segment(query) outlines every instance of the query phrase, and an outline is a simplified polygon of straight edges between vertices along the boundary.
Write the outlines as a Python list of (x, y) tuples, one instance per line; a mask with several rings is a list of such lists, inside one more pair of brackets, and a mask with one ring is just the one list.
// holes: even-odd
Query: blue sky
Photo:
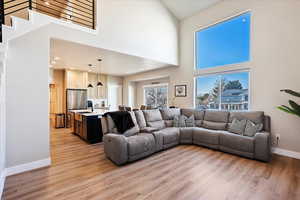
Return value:
[[(216, 81), (216, 80), (220, 78), (220, 75), (212, 75), (208, 76), (204, 76), (198, 77), (196, 81), (197, 83), (197, 95), (207, 93), (209, 93), (212, 88), (213, 88)], [(244, 89), (246, 89), (248, 88), (249, 74), (248, 72), (241, 72), (237, 73), (227, 74), (221, 75), (221, 78), (225, 78), (227, 80), (225, 81), (230, 81), (239, 80), (241, 83)]]
[(209, 68), (217, 66), (249, 61), (250, 57), (250, 23), (251, 16), (250, 12), (249, 12), (226, 21), (207, 28), (199, 31), (196, 34), (196, 58), (197, 68), (203, 69), (204, 68)]

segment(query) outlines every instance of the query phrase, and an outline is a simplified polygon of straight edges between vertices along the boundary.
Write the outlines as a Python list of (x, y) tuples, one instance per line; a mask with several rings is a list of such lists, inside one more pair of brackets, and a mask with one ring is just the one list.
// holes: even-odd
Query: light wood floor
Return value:
[(121, 167), (117, 167), (104, 157), (103, 144), (89, 145), (66, 131), (54, 131), (51, 136), (51, 145), (52, 167), (46, 168), (8, 177), (5, 184), (4, 200), (17, 199), (43, 200), (47, 199), (56, 200), (66, 199), (71, 200), (91, 199), (100, 200), (166, 200), (171, 199), (194, 200), (198, 199), (213, 200), (233, 199), (242, 200), (251, 199), (255, 200), (266, 199), (278, 199), (283, 200), (300, 199), (300, 160), (279, 156), (274, 156), (273, 161), (267, 164), (262, 162), (246, 159), (236, 156), (191, 145), (177, 147), (155, 154), (149, 158)]

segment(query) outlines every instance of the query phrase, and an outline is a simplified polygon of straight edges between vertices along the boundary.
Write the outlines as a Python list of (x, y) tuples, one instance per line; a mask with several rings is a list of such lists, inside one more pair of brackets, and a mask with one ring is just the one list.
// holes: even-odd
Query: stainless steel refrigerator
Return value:
[(67, 89), (67, 96), (66, 94), (67, 100), (67, 111), (74, 110), (88, 109), (87, 108), (87, 90), (85, 89)]

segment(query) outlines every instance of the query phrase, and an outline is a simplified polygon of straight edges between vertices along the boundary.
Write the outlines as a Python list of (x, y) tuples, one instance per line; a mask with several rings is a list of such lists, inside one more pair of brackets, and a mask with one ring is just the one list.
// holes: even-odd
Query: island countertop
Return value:
[(101, 116), (108, 112), (109, 112), (109, 110), (103, 109), (94, 109), (93, 113), (90, 109), (86, 109), (88, 110), (71, 110), (68, 112), (74, 112), (72, 113), (79, 114), (85, 116), (97, 116), (95, 115)]

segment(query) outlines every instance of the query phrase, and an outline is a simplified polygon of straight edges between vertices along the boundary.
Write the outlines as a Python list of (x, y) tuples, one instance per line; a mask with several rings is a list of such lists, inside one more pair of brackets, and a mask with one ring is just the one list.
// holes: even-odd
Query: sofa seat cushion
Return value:
[(196, 127), (198, 128), (194, 128), (193, 133), (193, 143), (196, 144), (203, 144), (219, 145), (219, 136), (223, 131), (212, 130), (210, 129), (200, 128)]
[(254, 138), (252, 137), (248, 137), (239, 135), (223, 131), (220, 135), (220, 145), (225, 147), (240, 151), (252, 153), (254, 152)]
[(154, 152), (155, 150), (155, 140), (153, 135), (152, 134), (144, 133), (140, 133), (140, 134), (133, 136), (127, 138), (128, 148), (128, 152), (129, 156), (132, 156), (140, 154), (147, 152)]
[(159, 131), (163, 138), (163, 145), (174, 143), (179, 143), (179, 128), (175, 128), (173, 127), (171, 128), (166, 128)]
[(192, 144), (193, 138), (193, 132), (194, 128), (192, 127), (183, 127), (185, 128), (180, 128), (180, 143), (183, 144)]

